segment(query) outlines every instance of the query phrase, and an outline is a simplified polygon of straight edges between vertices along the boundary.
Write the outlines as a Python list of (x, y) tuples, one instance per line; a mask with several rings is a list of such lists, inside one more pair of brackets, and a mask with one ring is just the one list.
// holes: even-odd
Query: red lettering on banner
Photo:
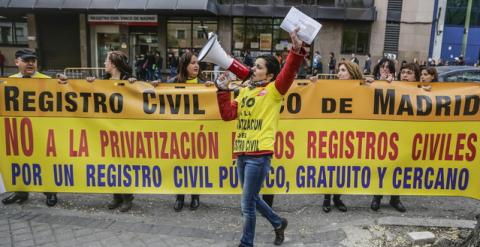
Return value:
[(460, 155), (460, 151), (463, 150), (465, 145), (461, 142), (465, 141), (466, 135), (465, 133), (460, 133), (459, 135), (458, 133), (457, 139), (455, 151), (455, 160), (463, 160), (463, 155)]
[(350, 159), (354, 158), (363, 159), (372, 159), (385, 160), (388, 153), (388, 159), (395, 160), (398, 155), (398, 147), (396, 143), (399, 140), (398, 133), (394, 132), (390, 134), (383, 132), (378, 133), (374, 132), (356, 131), (320, 131), (316, 132), (312, 131), (308, 131), (307, 136), (307, 158), (322, 158), (337, 159), (345, 158)]
[(5, 128), (6, 148), (6, 155), (9, 156), (13, 153), (16, 157), (19, 153), (18, 142), (17, 123), (16, 118), (11, 119), (11, 123), (9, 118), (5, 118), (4, 120)]
[(176, 159), (180, 158), (179, 154), (178, 145), (176, 134), (177, 133), (172, 132), (171, 134), (170, 157), (171, 158), (175, 157)]
[(325, 142), (323, 139), (325, 136), (326, 138), (327, 132), (325, 131), (320, 131), (319, 134), (319, 158), (326, 158), (327, 156), (327, 154), (321, 150), (323, 149), (323, 148), (327, 146), (326, 140)]
[(115, 157), (169, 159), (195, 159), (197, 156), (202, 159), (206, 158), (213, 159), (218, 159), (218, 132), (177, 132), (123, 131), (108, 131), (100, 130), (100, 144), (102, 157), (108, 156)]
[(113, 156), (119, 155), (120, 152), (118, 142), (119, 141), (118, 136), (116, 131), (111, 131), (109, 132), (110, 136), (110, 143), (112, 155)]
[(275, 138), (274, 151), (274, 155), (275, 159), (280, 159), (286, 157), (284, 158), (291, 159), (294, 155), (294, 148), (293, 141), (294, 135), (292, 131), (288, 131), (284, 133), (279, 131), (276, 134)]
[(465, 160), (470, 161), (474, 160), (476, 153), (476, 149), (475, 145), (477, 141), (477, 135), (474, 133), (460, 133), (456, 134), (448, 133), (416, 133), (412, 141), (412, 153), (411, 155), (413, 160), (432, 160), (461, 161)]
[(293, 144), (294, 138), (294, 132), (292, 131), (288, 131), (286, 135), (286, 145), (288, 148), (288, 152), (286, 149), (285, 154), (285, 158), (290, 159), (292, 159), (293, 158), (295, 154), (294, 143)]
[(51, 156), (56, 157), (56, 149), (55, 138), (54, 131), (53, 129), (49, 129), (48, 132), (47, 139), (46, 156)]
[(346, 146), (348, 147), (348, 151), (345, 151), (345, 157), (351, 159), (353, 157), (354, 153), (354, 147), (353, 140), (355, 136), (353, 131), (347, 131), (346, 136)]
[(308, 131), (307, 134), (307, 158), (314, 158), (317, 156), (316, 153), (317, 148), (316, 147), (316, 142), (317, 144), (316, 137), (316, 132), (312, 131)]
[(365, 133), (363, 132), (356, 132), (356, 135), (355, 135), (358, 140), (358, 144), (357, 147), (358, 149), (357, 154), (357, 158), (361, 160), (362, 154), (363, 138), (365, 137)]
[(137, 132), (136, 153), (136, 158), (146, 158), (145, 150), (143, 141), (143, 137), (141, 132)]
[(376, 137), (375, 133), (371, 132), (367, 132), (366, 137), (366, 151), (365, 149), (366, 155), (366, 159), (375, 159), (375, 149)]
[(105, 157), (105, 150), (109, 144), (108, 141), (109, 140), (108, 135), (106, 131), (101, 130), (99, 134), (100, 134), (100, 139), (101, 155), (103, 157)]
[(21, 120), (20, 127), (20, 132), (22, 150), (25, 156), (31, 156), (33, 153), (33, 147), (34, 149), (33, 140), (33, 129), (32, 124), (29, 118), (24, 118)]
[(83, 128), (80, 132), (78, 150), (76, 150), (74, 146), (75, 140), (74, 142), (75, 136), (74, 129), (70, 129), (69, 132), (69, 151), (70, 157), (88, 157), (89, 153), (88, 150), (88, 146), (86, 130)]
[(466, 155), (466, 160), (468, 161), (472, 161), (475, 159), (476, 153), (476, 148), (474, 144), (474, 142), (477, 142), (477, 136), (475, 133), (471, 133), (468, 138), (467, 143), (468, 149), (469, 149), (471, 153), (469, 154), (468, 152)]
[(389, 153), (389, 159), (392, 160), (392, 161), (397, 159), (398, 155), (398, 146), (396, 142), (399, 141), (399, 136), (397, 132), (392, 132), (390, 136), (390, 140), (389, 142), (391, 151)]

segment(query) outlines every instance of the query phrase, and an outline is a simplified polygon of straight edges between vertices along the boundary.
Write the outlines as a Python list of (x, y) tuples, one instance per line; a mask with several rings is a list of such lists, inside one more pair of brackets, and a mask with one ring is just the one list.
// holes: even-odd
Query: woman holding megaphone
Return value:
[[(216, 83), (218, 89), (217, 98), (222, 119), (226, 121), (238, 119), (236, 134), (233, 150), (237, 159), (237, 167), (239, 176), (243, 189), (242, 193), (241, 206), (244, 219), (243, 231), (240, 246), (253, 246), (254, 241), (256, 218), (256, 209), (271, 223), (276, 234), (274, 244), (281, 245), (284, 240), (284, 232), (288, 223), (286, 219), (281, 217), (266, 203), (259, 196), (259, 192), (269, 170), (274, 149), (275, 134), (277, 130), (281, 104), (284, 96), (295, 79), (296, 72), (302, 63), (306, 52), (302, 47), (303, 43), (297, 35), (298, 29), (290, 33), (292, 44), (292, 48), (289, 53), (285, 64), (281, 71), (279, 62), (273, 55), (262, 55), (257, 57), (253, 66), (250, 80), (246, 82), (247, 86), (240, 89), (236, 98), (231, 101), (227, 76), (223, 74)], [(256, 122), (260, 124), (241, 124), (247, 122)]]

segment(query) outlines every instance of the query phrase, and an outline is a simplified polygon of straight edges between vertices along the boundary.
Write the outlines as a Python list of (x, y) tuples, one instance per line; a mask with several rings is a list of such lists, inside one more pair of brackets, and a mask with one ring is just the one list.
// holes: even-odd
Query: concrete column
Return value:
[(80, 51), (81, 67), (88, 67), (88, 58), (87, 31), (86, 18), (85, 14), (79, 14), (79, 21), (80, 41)]
[(376, 20), (372, 24), (371, 28), (370, 45), (370, 51), (372, 62), (372, 71), (378, 60), (383, 57), (383, 50), (385, 38), (386, 23), (388, 6), (388, 1), (375, 1), (375, 7), (377, 12), (377, 16)]
[(445, 17), (447, 0), (440, 0), (438, 1), (437, 12), (437, 16), (434, 17), (437, 18), (437, 22), (432, 23), (435, 25), (433, 38), (434, 36), (433, 47), (432, 58), (436, 61), (441, 58), (441, 54), (443, 38), (443, 33)]
[(219, 17), (218, 27), (218, 31), (219, 41), (221, 45), (225, 50), (228, 54), (230, 54), (232, 50), (232, 17)]
[(166, 17), (162, 15), (163, 16), (158, 16), (158, 39), (160, 52), (163, 58), (163, 68), (166, 69), (167, 65), (167, 57), (168, 59), (167, 50), (167, 19)]
[(27, 21), (28, 37), (27, 35), (28, 41), (28, 47), (32, 49), (37, 49), (38, 47), (37, 35), (36, 26), (36, 22), (35, 15), (33, 14), (27, 14)]

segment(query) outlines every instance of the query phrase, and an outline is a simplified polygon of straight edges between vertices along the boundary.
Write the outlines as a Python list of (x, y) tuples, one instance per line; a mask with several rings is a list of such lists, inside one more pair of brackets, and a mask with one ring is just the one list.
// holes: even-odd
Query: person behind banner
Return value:
[(403, 65), (400, 70), (399, 77), (398, 75), (400, 81), (417, 82), (420, 81), (420, 69), (418, 64), (414, 63), (409, 63), (404, 65)]
[[(15, 74), (10, 76), (10, 78), (33, 78), (47, 79), (52, 78), (41, 73), (37, 71), (37, 57), (35, 52), (31, 50), (27, 49), (21, 49), (15, 52), (15, 63), (17, 67), (19, 72)], [(2, 203), (6, 205), (15, 203), (16, 202), (20, 204), (26, 201), (29, 196), (29, 192), (14, 192), (7, 197), (2, 200)], [(56, 193), (45, 192), (46, 198), (46, 205), (50, 207), (55, 206), (58, 200)]]
[[(119, 80), (128, 80), (131, 82), (135, 81), (131, 77), (132, 75), (132, 69), (129, 64), (127, 55), (121, 51), (112, 51), (107, 53), (107, 56), (104, 63), (106, 75), (104, 79)], [(129, 194), (125, 193), (119, 194), (115, 193), (117, 194), (113, 194), (113, 198), (111, 202), (106, 207), (111, 210), (119, 208), (119, 212), (128, 212), (133, 206), (133, 201), (134, 197), (133, 194)], [(89, 82), (93, 82), (90, 78)]]
[[(393, 82), (395, 75), (395, 62), (387, 58), (382, 58), (379, 62), (374, 68), (373, 72), (374, 78), (366, 78), (366, 83), (372, 83), (374, 79), (377, 80), (385, 80), (388, 82)], [(396, 196), (392, 195), (390, 198), (390, 205), (398, 211), (401, 212), (406, 212), (406, 209), (400, 200), (400, 196)], [(382, 195), (374, 195), (370, 206), (373, 211), (379, 211), (381, 203)]]
[(206, 84), (208, 87), (214, 84), (213, 82), (209, 81), (202, 75), (201, 70), (199, 64), (197, 55), (187, 50), (180, 58), (178, 64), (178, 74), (167, 81), (167, 83), (176, 83), (199, 84)]
[[(237, 97), (232, 102), (230, 93), (228, 89), (229, 81), (224, 73), (216, 83), (218, 89), (217, 98), (221, 116), (224, 121), (238, 119), (235, 141), (232, 149), (237, 159), (237, 168), (242, 188), (241, 206), (243, 215), (243, 232), (239, 246), (253, 246), (254, 242), (256, 219), (256, 209), (267, 219), (274, 228), (275, 234), (274, 245), (281, 245), (284, 240), (284, 232), (288, 224), (286, 219), (282, 218), (267, 205), (259, 196), (259, 192), (270, 169), (272, 155), (274, 150), (275, 135), (277, 131), (283, 97), (287, 92), (294, 80), (296, 72), (303, 62), (306, 52), (303, 46), (303, 42), (297, 37), (298, 28), (290, 34), (292, 41), (292, 48), (289, 53), (285, 64), (281, 71), (277, 59), (269, 54), (258, 56), (255, 61), (248, 87), (241, 88)], [(241, 124), (250, 121), (262, 122), (262, 125), (249, 125)]]
[[(343, 61), (339, 63), (337, 76), (339, 80), (363, 80), (363, 74), (360, 68), (356, 63), (349, 61)], [(337, 194), (333, 194), (333, 201), (334, 205), (339, 211), (346, 212), (347, 208), (341, 199), (340, 200), (341, 195)], [(322, 210), (327, 213), (331, 211), (331, 194), (326, 194), (323, 201)], [(318, 79), (318, 75), (310, 77), (311, 82), (315, 83)]]
[(434, 82), (438, 82), (438, 74), (436, 68), (432, 67), (422, 68), (420, 77), (421, 87), (426, 90), (429, 91), (431, 90), (431, 86), (430, 83)]
[[(171, 83), (180, 83), (197, 84), (202, 83), (208, 86), (213, 85), (213, 82), (207, 81), (201, 73), (200, 68), (197, 57), (194, 53), (187, 51), (180, 57), (178, 65), (178, 74), (174, 77), (171, 78), (166, 82)], [(179, 212), (183, 209), (185, 197), (184, 193), (176, 195), (176, 200), (174, 204), (174, 211)], [(196, 210), (200, 204), (199, 199), (199, 195), (191, 195), (190, 210)], [(152, 82), (154, 85), (159, 82)]]

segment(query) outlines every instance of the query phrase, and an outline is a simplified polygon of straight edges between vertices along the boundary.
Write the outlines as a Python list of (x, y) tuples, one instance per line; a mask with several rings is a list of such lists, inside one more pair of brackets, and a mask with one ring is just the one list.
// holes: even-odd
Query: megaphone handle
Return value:
[(250, 79), (253, 74), (253, 71), (251, 70), (249, 70), (248, 76), (243, 79), (242, 84), (247, 80)]

